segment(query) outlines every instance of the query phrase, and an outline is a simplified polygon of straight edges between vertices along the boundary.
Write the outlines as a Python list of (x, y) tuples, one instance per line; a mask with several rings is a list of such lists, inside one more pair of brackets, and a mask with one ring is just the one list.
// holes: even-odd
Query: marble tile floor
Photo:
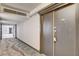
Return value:
[(0, 40), (0, 56), (46, 56), (43, 54), (41, 54), (35, 50), (24, 43), (17, 39), (11, 38), (9, 39), (4, 39)]

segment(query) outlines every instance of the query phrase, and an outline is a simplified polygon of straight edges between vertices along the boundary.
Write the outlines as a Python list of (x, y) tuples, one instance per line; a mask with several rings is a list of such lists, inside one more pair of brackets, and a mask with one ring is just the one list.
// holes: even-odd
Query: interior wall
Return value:
[(36, 15), (31, 16), (29, 19), (24, 22), (17, 25), (17, 37), (21, 40), (28, 44), (34, 48), (38, 50), (40, 50), (40, 18), (39, 14), (34, 14)]

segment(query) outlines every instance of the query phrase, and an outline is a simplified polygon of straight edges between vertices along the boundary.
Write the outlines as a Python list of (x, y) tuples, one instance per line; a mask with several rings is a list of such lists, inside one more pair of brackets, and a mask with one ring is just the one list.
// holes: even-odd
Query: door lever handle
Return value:
[(55, 36), (53, 40), (54, 42), (55, 44), (57, 40), (56, 41), (56, 37)]
[(53, 40), (55, 44), (57, 40), (56, 33), (56, 27), (54, 27), (54, 37)]

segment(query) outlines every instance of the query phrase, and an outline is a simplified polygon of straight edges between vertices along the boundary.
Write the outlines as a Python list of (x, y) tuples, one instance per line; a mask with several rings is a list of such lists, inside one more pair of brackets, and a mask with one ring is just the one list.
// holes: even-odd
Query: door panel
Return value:
[(70, 5), (72, 6), (68, 6), (66, 7), (55, 11), (55, 22), (56, 30), (57, 42), (55, 44), (54, 48), (55, 52), (54, 50), (55, 53), (55, 56), (66, 56), (75, 55), (75, 42), (76, 36), (75, 32), (76, 34), (75, 30), (76, 32), (75, 27), (75, 5)]
[(0, 24), (0, 41), (2, 38), (2, 24)]
[(44, 15), (43, 16), (43, 20), (42, 18), (43, 22), (43, 28), (42, 26), (43, 32), (43, 39), (41, 41), (42, 46), (41, 44), (42, 47), (41, 50), (44, 54), (52, 56), (50, 55), (53, 55), (53, 18), (52, 20), (53, 15), (52, 12)]

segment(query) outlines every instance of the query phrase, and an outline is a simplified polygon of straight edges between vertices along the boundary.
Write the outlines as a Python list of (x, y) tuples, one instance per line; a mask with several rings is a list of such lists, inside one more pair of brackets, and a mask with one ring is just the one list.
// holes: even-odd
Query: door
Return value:
[(42, 32), (41, 36), (42, 34), (41, 45), (41, 52), (44, 53), (44, 54), (50, 56), (48, 55), (52, 56), (53, 54), (53, 13), (51, 11), (50, 13), (44, 14), (42, 17)]
[(2, 24), (0, 22), (0, 40), (2, 40)]
[(13, 34), (14, 36), (14, 32), (13, 29), (14, 25), (4, 24), (2, 24), (2, 38), (14, 38)]
[(54, 48), (54, 52), (55, 56), (71, 56), (75, 55), (75, 44), (76, 36), (75, 32), (76, 34), (75, 30), (76, 32), (75, 25), (75, 10), (76, 12), (75, 8), (76, 9), (74, 4), (66, 7), (64, 7), (62, 8), (54, 11), (55, 19), (56, 35), (57, 39), (56, 37), (57, 40), (54, 45), (55, 45)]

